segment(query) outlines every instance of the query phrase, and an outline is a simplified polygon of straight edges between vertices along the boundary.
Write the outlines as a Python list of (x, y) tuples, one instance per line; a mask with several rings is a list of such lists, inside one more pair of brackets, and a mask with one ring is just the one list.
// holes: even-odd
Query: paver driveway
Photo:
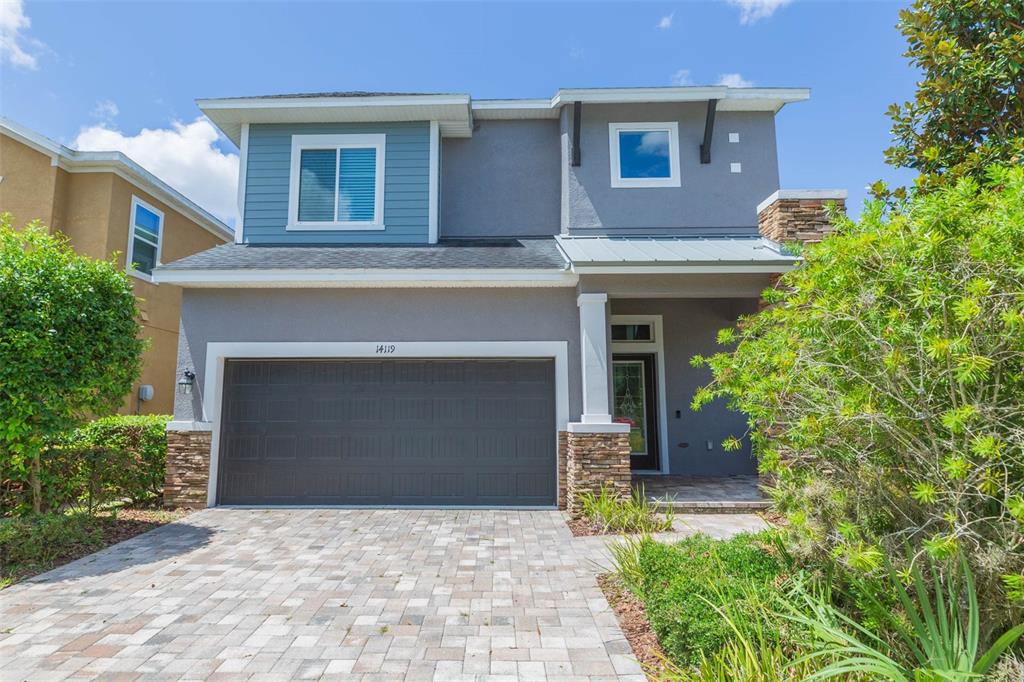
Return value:
[(0, 675), (6, 680), (112, 677), (159, 679), (279, 679), (333, 677), (348, 679), (596, 679), (643, 680), (643, 675), (594, 578), (604, 542), (598, 538), (573, 539), (558, 511), (277, 509), (273, 510), (210, 509), (0, 592)]

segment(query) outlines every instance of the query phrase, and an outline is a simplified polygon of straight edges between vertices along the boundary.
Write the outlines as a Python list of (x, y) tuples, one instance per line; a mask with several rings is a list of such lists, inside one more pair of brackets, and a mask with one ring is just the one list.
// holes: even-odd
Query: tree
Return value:
[(891, 105), (888, 112), (893, 121), (894, 144), (885, 153), (888, 164), (919, 170), (918, 187), (932, 189), (947, 175), (953, 180), (966, 175), (981, 179), (987, 166), (993, 163), (1024, 164), (1024, 3), (1005, 0), (916, 0), (911, 7), (901, 11), (898, 27), (909, 43), (905, 56), (924, 73), (913, 101)]
[(694, 362), (711, 368), (714, 380), (693, 399), (696, 408), (721, 397), (747, 415), (761, 470), (774, 479), (771, 495), (789, 522), (786, 527), (794, 553), (856, 573), (879, 568), (885, 557), (899, 564), (906, 544), (939, 560), (960, 552), (969, 558), (992, 628), (1012, 615), (1007, 601), (1024, 588), (1024, 167), (991, 167), (985, 184), (963, 177), (956, 185), (917, 195), (890, 213), (878, 201), (867, 205), (859, 223), (837, 214), (837, 233), (804, 250), (802, 266), (782, 276), (779, 288), (765, 293), (772, 305), (720, 334), (720, 341), (736, 348)]
[(31, 477), (34, 511), (41, 511), (40, 454), (48, 439), (99, 414), (115, 409), (139, 375), (145, 342), (139, 338), (138, 311), (131, 283), (114, 261), (95, 260), (75, 253), (63, 236), (52, 236), (35, 221), (20, 231), (13, 230), (9, 213), (0, 215), (0, 464), (14, 475)]

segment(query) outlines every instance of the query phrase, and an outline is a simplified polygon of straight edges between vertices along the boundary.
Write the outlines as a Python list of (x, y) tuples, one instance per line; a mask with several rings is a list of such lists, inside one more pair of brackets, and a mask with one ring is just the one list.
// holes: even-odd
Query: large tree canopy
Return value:
[[(95, 260), (75, 253), (63, 236), (53, 236), (36, 223), (20, 231), (12, 229), (9, 213), (0, 215), (0, 465), (18, 475), (38, 466), (39, 453), (46, 439), (89, 418), (113, 410), (130, 390), (139, 374), (144, 341), (139, 338), (138, 311), (130, 280), (112, 261)], [(38, 511), (38, 480), (33, 484)]]
[(919, 170), (918, 185), (926, 189), (934, 188), (944, 175), (982, 177), (989, 163), (1024, 163), (1024, 2), (1009, 0), (916, 0), (911, 7), (901, 11), (898, 27), (908, 41), (907, 57), (923, 74), (913, 100), (891, 106), (888, 113), (893, 120), (894, 145), (885, 151), (889, 164)]

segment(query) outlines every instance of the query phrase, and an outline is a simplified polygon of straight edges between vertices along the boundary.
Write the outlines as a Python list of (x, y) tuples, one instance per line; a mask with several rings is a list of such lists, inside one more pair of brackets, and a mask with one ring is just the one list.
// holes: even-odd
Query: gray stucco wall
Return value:
[[(611, 299), (612, 315), (663, 315), (663, 322), (666, 380), (666, 403), (670, 473), (719, 476), (756, 473), (756, 466), (747, 440), (742, 451), (725, 452), (720, 444), (729, 436), (741, 436), (746, 428), (746, 415), (728, 410), (723, 402), (716, 402), (697, 412), (691, 411), (690, 404), (696, 389), (710, 380), (709, 370), (690, 367), (690, 359), (697, 354), (709, 354), (723, 349), (715, 341), (719, 329), (731, 326), (740, 315), (756, 311), (757, 299)], [(680, 447), (680, 443), (689, 443), (688, 447)], [(709, 440), (713, 449), (706, 448)]]
[(383, 342), (424, 341), (568, 341), (569, 418), (576, 421), (581, 413), (579, 327), (574, 288), (497, 289), (376, 289), (187, 289), (183, 291), (179, 343), (178, 377), (186, 367), (197, 373), (193, 395), (176, 394), (175, 420), (187, 421), (201, 418), (207, 342), (252, 341), (348, 341)]
[[(774, 116), (771, 112), (717, 112), (710, 164), (699, 163), (699, 147), (703, 137), (706, 103), (658, 103), (629, 105), (604, 105), (584, 104), (582, 109), (581, 166), (573, 167), (567, 163), (563, 178), (563, 231), (575, 233), (640, 233), (679, 232), (679, 228), (694, 234), (756, 234), (756, 205), (779, 188)], [(610, 179), (609, 122), (678, 122), (681, 188), (612, 188)], [(563, 156), (567, 152), (571, 134), (571, 107), (565, 107), (561, 121)], [(741, 162), (742, 173), (730, 173), (732, 162)], [(729, 132), (739, 133), (740, 143), (729, 143)]]
[(559, 125), (557, 120), (535, 120), (513, 121), (487, 120), (476, 122), (472, 138), (442, 138), (441, 163), (439, 233), (440, 238), (527, 236), (558, 234), (560, 226), (560, 178)]

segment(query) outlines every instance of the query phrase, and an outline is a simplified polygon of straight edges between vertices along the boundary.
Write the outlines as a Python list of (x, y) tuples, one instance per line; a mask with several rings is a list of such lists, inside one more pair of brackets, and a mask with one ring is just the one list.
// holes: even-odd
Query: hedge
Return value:
[[(125, 416), (116, 415), (98, 419), (53, 440), (43, 455), (41, 477), (44, 510), (58, 510), (81, 507), (90, 510), (112, 501), (143, 502), (160, 497), (164, 484), (166, 449), (166, 425), (171, 417), (160, 415)], [(27, 480), (5, 478), (0, 484), (0, 494), (4, 515), (23, 513), (31, 509), (31, 495)]]

